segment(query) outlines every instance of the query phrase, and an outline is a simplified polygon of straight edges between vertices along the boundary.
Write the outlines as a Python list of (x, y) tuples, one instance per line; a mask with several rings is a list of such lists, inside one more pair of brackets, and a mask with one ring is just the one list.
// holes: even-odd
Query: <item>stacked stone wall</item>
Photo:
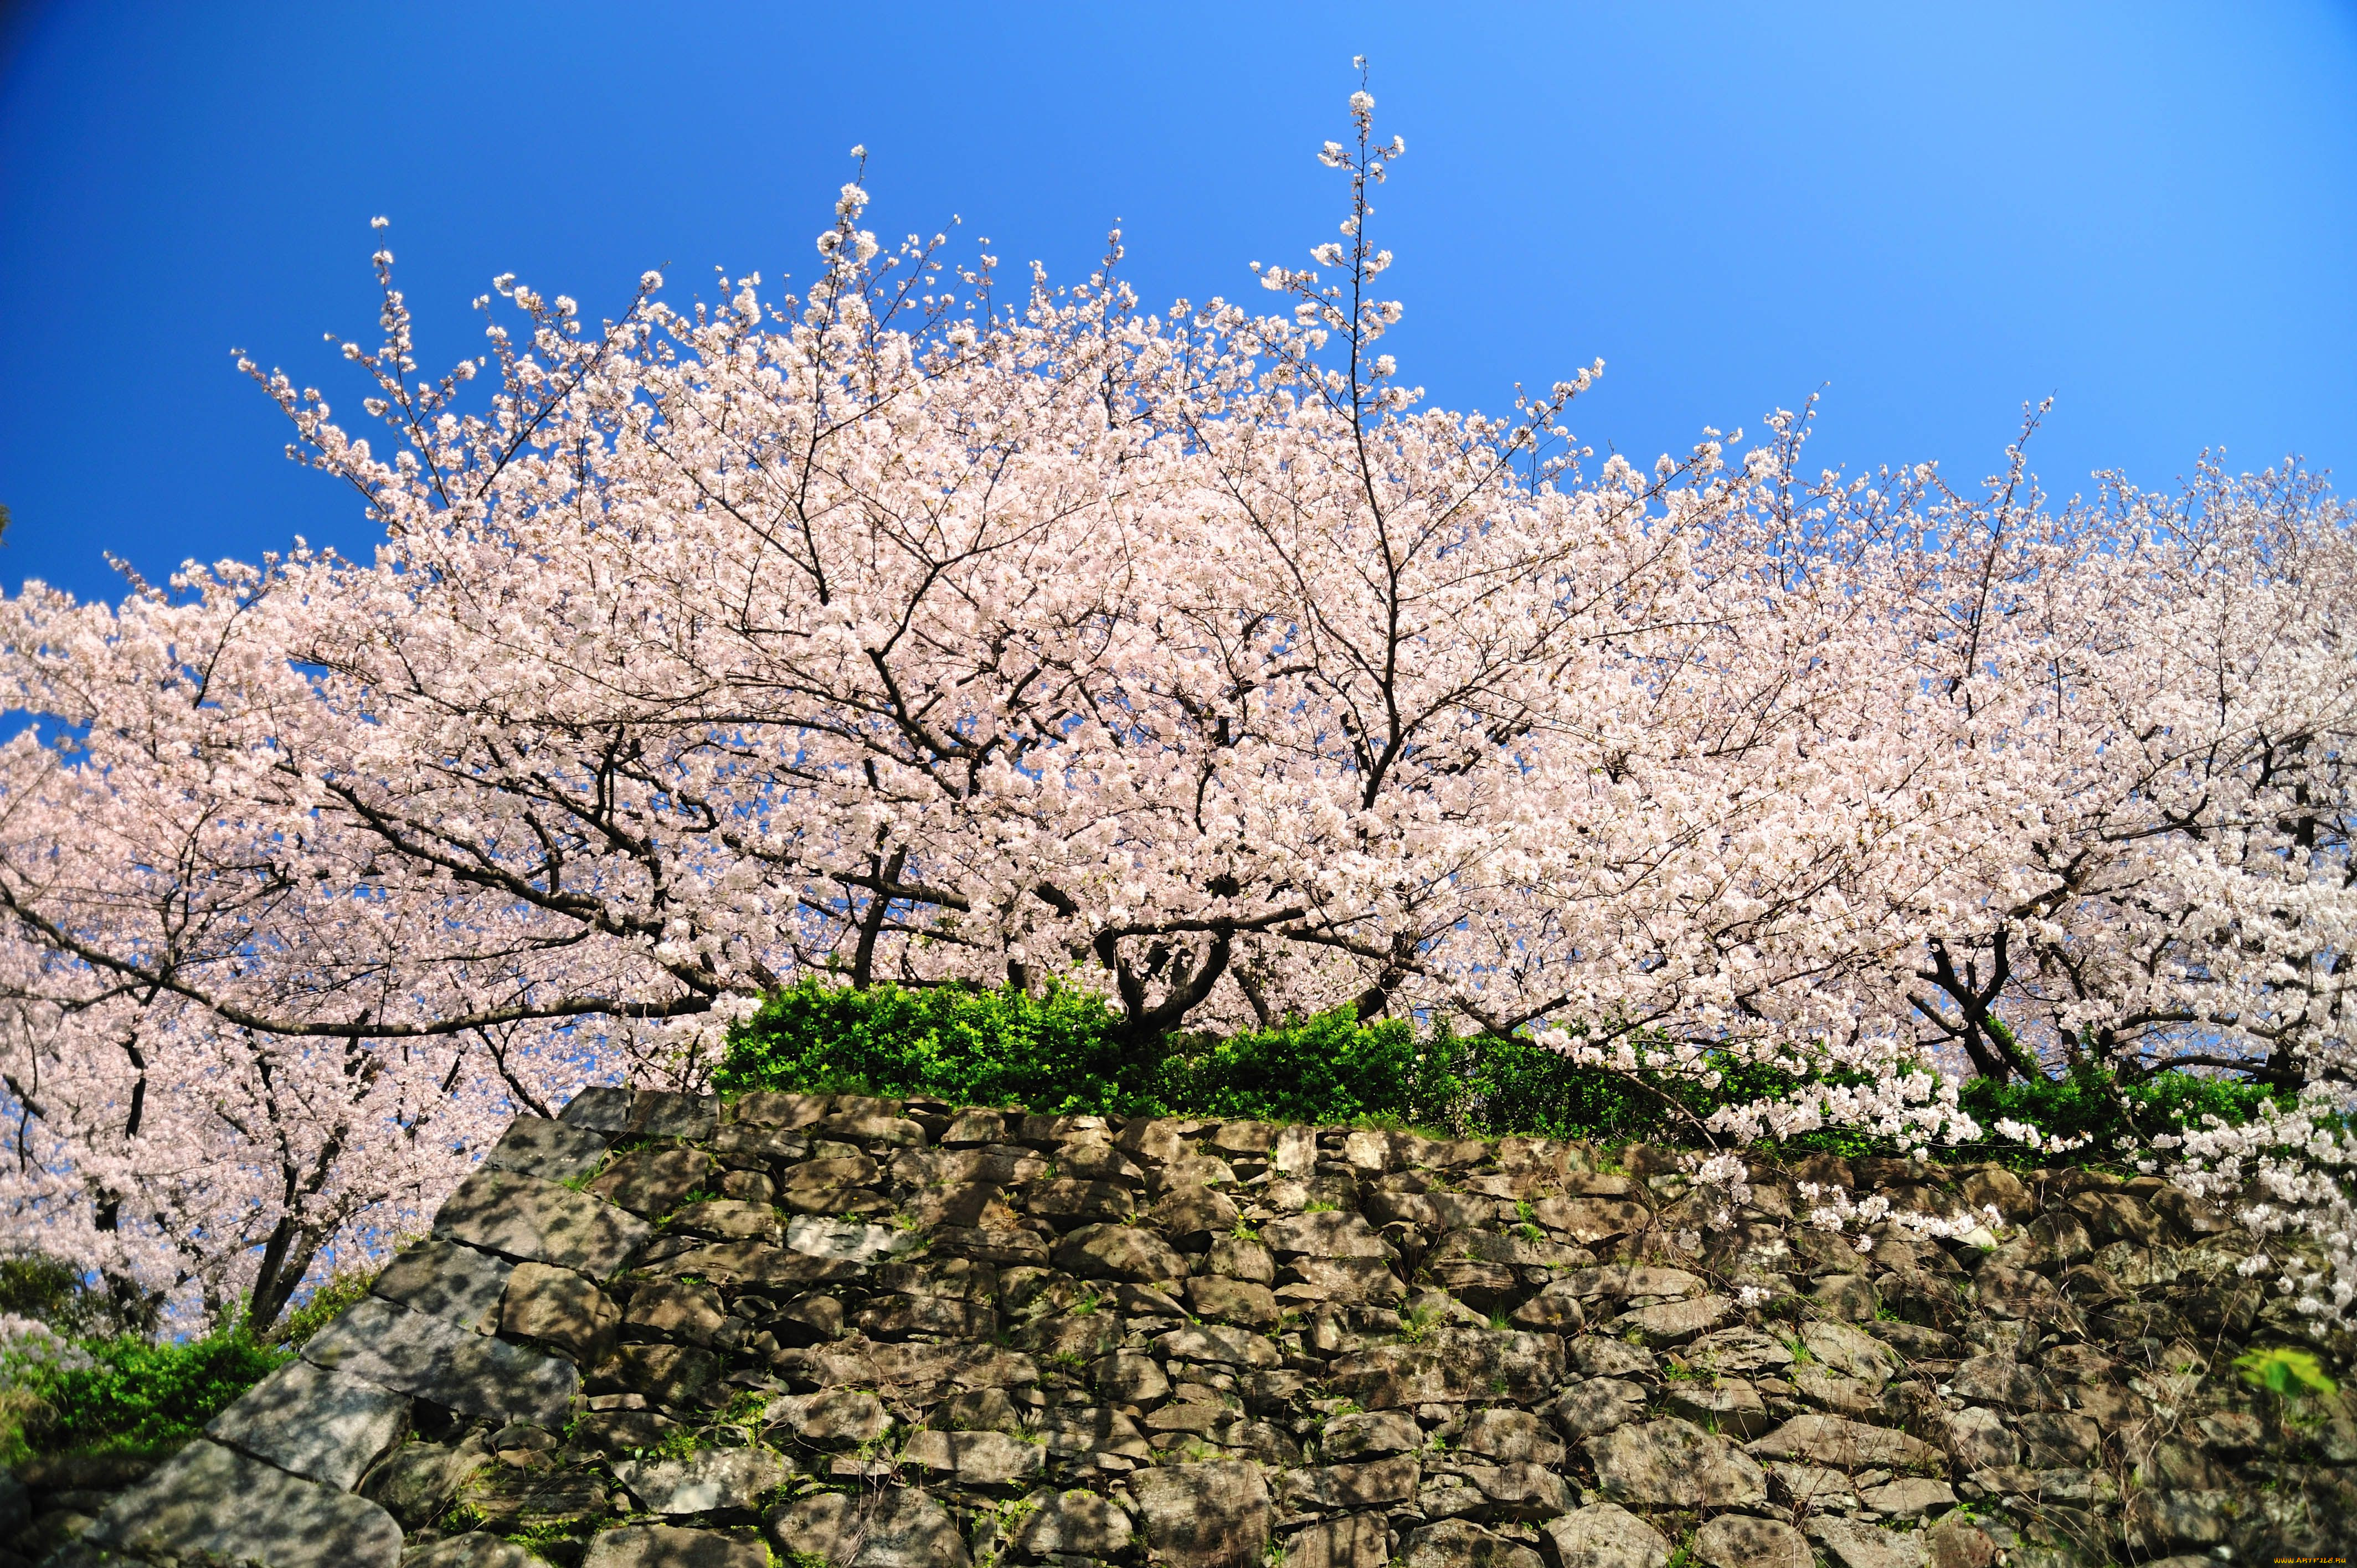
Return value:
[[(768, 1568), (1172, 1563), (1179, 1568), (1950, 1568), (2346, 1556), (2357, 1508), (2357, 1399), (2281, 1400), (2246, 1388), (2231, 1363), (2251, 1343), (2299, 1344), (2346, 1374), (2346, 1339), (2319, 1338), (2240, 1271), (2250, 1243), (2198, 1201), (2156, 1179), (1814, 1158), (1791, 1169), (1757, 1165), (1741, 1210), (1691, 1185), (1682, 1153), (1253, 1123), (1043, 1116), (852, 1097), (752, 1094), (736, 1101), (592, 1089), (554, 1120), (522, 1118), (374, 1288), (178, 1455), (144, 1475), (55, 1461), (0, 1504), (59, 1568), (199, 1561), (350, 1568)], [(1804, 1222), (1803, 1181), (1943, 1217), (1995, 1207), (2004, 1230), (1951, 1241), (1880, 1227), (1869, 1249)]]

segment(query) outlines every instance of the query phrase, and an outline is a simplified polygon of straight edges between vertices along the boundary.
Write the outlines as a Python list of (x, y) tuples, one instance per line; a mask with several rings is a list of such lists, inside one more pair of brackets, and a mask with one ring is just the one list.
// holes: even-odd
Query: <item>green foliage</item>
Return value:
[(346, 1309), (368, 1294), (382, 1269), (372, 1264), (365, 1267), (339, 1272), (318, 1286), (301, 1306), (287, 1312), (264, 1337), (273, 1344), (290, 1351), (298, 1350), (307, 1340)]
[[(813, 976), (770, 996), (757, 1015), (736, 1029), (715, 1082), (724, 1094), (759, 1089), (932, 1097), (961, 1104), (1018, 1105), (1037, 1113), (1171, 1114), (1312, 1123), (1414, 1126), (1461, 1135), (1544, 1135), (1615, 1145), (1637, 1140), (1675, 1143), (1724, 1105), (1791, 1098), (1814, 1084), (1857, 1085), (1856, 1074), (1824, 1075), (1714, 1057), (1717, 1082), (1585, 1066), (1528, 1039), (1455, 1035), (1443, 1019), (1423, 1033), (1404, 1020), (1361, 1021), (1348, 1006), (1228, 1038), (1180, 1034), (1142, 1047), (1122, 1036), (1120, 1017), (1095, 995), (1051, 984), (1044, 994), (947, 987), (908, 991), (883, 984), (860, 992)], [(1964, 1086), (1962, 1106), (1985, 1128), (2007, 1116), (2058, 1137), (2090, 1138), (2081, 1160), (2115, 1159), (2144, 1136), (2218, 1116), (2231, 1124), (2247, 1121), (2268, 1094), (2259, 1086), (2173, 1071), (2130, 1082), (2085, 1069), (2065, 1079), (2001, 1085), (1977, 1079)], [(1792, 1138), (1786, 1150), (1854, 1155), (1897, 1153), (1884, 1141), (1857, 1130), (1824, 1130)], [(1944, 1152), (1967, 1159), (2023, 1154), (1993, 1140)]]
[(59, 1337), (46, 1347), (27, 1339), (0, 1357), (0, 1464), (14, 1463), (33, 1453), (156, 1449), (182, 1443), (265, 1375), (289, 1359), (313, 1335), (370, 1290), (379, 1271), (374, 1266), (339, 1273), (264, 1335), (241, 1321), (195, 1339), (162, 1339), (125, 1326), (122, 1305), (67, 1264), (37, 1257), (0, 1261), (0, 1310), (43, 1322)]
[(2338, 1391), (2338, 1384), (2324, 1372), (2317, 1358), (2311, 1353), (2281, 1347), (2251, 1349), (2237, 1359), (2233, 1364), (2246, 1384), (2287, 1401), (2309, 1395), (2330, 1397)]
[(1372, 1121), (1419, 1122), (1437, 1085), (1430, 1052), (1419, 1052), (1412, 1026), (1396, 1020), (1363, 1024), (1346, 1006), (1320, 1015), (1222, 1040), (1181, 1039), (1160, 1065), (1155, 1086), (1163, 1103), (1201, 1116), (1332, 1124)]
[(732, 1033), (730, 1048), (714, 1080), (722, 1093), (767, 1089), (936, 1097), (962, 1104), (1020, 1104), (1038, 1113), (1093, 1112), (1134, 1113), (1153, 1109), (1149, 1090), (1116, 1036), (1117, 1017), (1095, 996), (1054, 986), (1037, 998), (1017, 989), (985, 992), (950, 987), (905, 990), (887, 984), (858, 992), (812, 977), (769, 996), (758, 1015)]
[(0, 1374), (20, 1397), (14, 1406), (15, 1418), (0, 1434), (0, 1462), (16, 1463), (30, 1453), (120, 1449), (150, 1450), (185, 1441), (260, 1379), (291, 1358), (286, 1351), (258, 1342), (239, 1326), (199, 1339), (156, 1342), (134, 1335), (80, 1342), (81, 1365), (46, 1359), (19, 1360)]
[(2171, 1070), (2136, 1080), (2124, 1080), (2100, 1069), (2083, 1067), (2059, 1079), (2014, 1080), (2001, 1085), (1989, 1079), (1968, 1079), (1960, 1092), (1960, 1104), (1986, 1129), (2003, 1117), (2028, 1123), (2051, 1137), (2089, 1139), (2079, 1157), (2089, 1159), (2116, 1157), (2149, 1136), (2200, 1125), (2207, 1115), (2235, 1126), (2250, 1121), (2271, 1098), (2288, 1108), (2294, 1097), (2252, 1082)]

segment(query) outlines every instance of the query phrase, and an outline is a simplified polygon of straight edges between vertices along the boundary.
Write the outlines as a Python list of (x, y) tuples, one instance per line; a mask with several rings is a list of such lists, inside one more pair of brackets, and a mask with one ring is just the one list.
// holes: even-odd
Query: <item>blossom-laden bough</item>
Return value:
[(0, 746), (0, 1065), (16, 1124), (9, 1231), (184, 1306), (272, 1317), (308, 1273), (430, 1209), (513, 1110), (543, 1111), (589, 1075), (694, 1085), (768, 988), (811, 971), (853, 984), (1086, 984), (1108, 998), (1134, 1043), (1340, 1005), (1536, 1036), (1608, 1071), (1709, 1076), (1732, 1060), (1811, 1074), (1797, 1096), (1736, 1106), (1694, 1132), (1713, 1144), (1849, 1125), (1915, 1144), (1972, 1135), (1954, 1077), (2177, 1065), (2253, 1076), (2309, 1099), (2292, 1122), (2203, 1133), (2176, 1154), (2238, 1190), (2258, 1158), (2272, 1225), (2328, 1219), (2325, 1275), (2295, 1282), (2322, 1309), (2350, 1304), (2346, 1175), (2353, 891), (2348, 846), (2357, 562), (2342, 505), (2296, 467), (2238, 478), (2210, 464), (2174, 499), (2106, 479), (2093, 500), (2050, 507), (2017, 448), (1986, 487), (1953, 489), (1929, 466), (1853, 478), (1803, 470), (1804, 413), (1641, 467), (1577, 446), (1565, 413), (1600, 365), (1491, 416), (1432, 409), (1380, 347), (1402, 307), (1379, 296), (1372, 199), (1404, 145), (1377, 139), (1365, 91), (1322, 159), (1350, 183), (1348, 218), (1307, 269), (1257, 268), (1277, 314), (1220, 298), (1146, 314), (1119, 275), (1119, 235), (1085, 284), (1002, 298), (990, 256), (953, 266), (943, 235), (880, 243), (848, 184), (801, 294), (723, 276), (713, 302), (674, 307), (653, 274), (613, 321), (500, 278), (481, 357), (423, 376), (386, 251), (380, 346), (344, 345), (380, 432), (346, 427), (320, 392), (241, 360), (294, 422), (296, 456), (350, 485), (383, 536), (371, 562), (312, 549), (182, 571), (110, 607), (32, 584), (0, 607), (6, 706), (38, 720)]

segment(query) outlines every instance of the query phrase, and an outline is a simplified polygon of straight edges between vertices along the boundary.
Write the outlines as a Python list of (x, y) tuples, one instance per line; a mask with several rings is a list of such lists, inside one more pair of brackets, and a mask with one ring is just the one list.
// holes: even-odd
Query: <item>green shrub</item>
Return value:
[(178, 1444), (196, 1435), (208, 1421), (289, 1357), (288, 1352), (259, 1343), (238, 1327), (197, 1339), (156, 1342), (135, 1335), (80, 1341), (79, 1366), (69, 1361), (18, 1358), (0, 1373), (16, 1397), (8, 1403), (12, 1423), (0, 1435), (0, 1463), (15, 1463), (29, 1453), (117, 1449), (149, 1450)]
[(1038, 998), (1018, 990), (986, 992), (951, 987), (904, 990), (887, 984), (859, 992), (811, 978), (770, 995), (756, 1016), (736, 1029), (715, 1084), (724, 1093), (767, 1089), (935, 1097), (957, 1102), (989, 1105), (1020, 1103), (1039, 1113), (1150, 1110), (1148, 1089), (1115, 1038), (1116, 1016), (1094, 995), (1054, 986)]
[[(1792, 1097), (1816, 1080), (1786, 1069), (1712, 1058), (1720, 1083), (1587, 1067), (1529, 1040), (1454, 1035), (1443, 1021), (1422, 1034), (1403, 1020), (1359, 1021), (1348, 1007), (1231, 1037), (1176, 1035), (1140, 1055), (1121, 1041), (1118, 1016), (1097, 996), (1052, 985), (1043, 996), (951, 987), (905, 991), (886, 984), (862, 992), (812, 978), (771, 995), (756, 1016), (736, 1029), (716, 1084), (726, 1094), (759, 1088), (936, 1098), (962, 1104), (1021, 1105), (1038, 1113), (1171, 1114), (1333, 1124), (1372, 1122), (1477, 1135), (1531, 1134), (1617, 1144), (1637, 1139), (1677, 1142), (1724, 1105)], [(2153, 1133), (2176, 1130), (2210, 1113), (2237, 1124), (2254, 1115), (2266, 1090), (2233, 1080), (2168, 1072), (2131, 1084), (2087, 1071), (2061, 1080), (2002, 1085), (1977, 1079), (1964, 1086), (1962, 1106), (1986, 1129), (2007, 1116), (2058, 1137), (2090, 1139), (2080, 1159), (2115, 1159)], [(1786, 1149), (1855, 1155), (1896, 1153), (1887, 1141), (1857, 1130), (1827, 1129), (1793, 1137)], [(1954, 1158), (2041, 1158), (1991, 1136), (1988, 1142), (1938, 1151)], [(1856, 1085), (1854, 1073), (1823, 1081)]]
[(1426, 1102), (1437, 1085), (1419, 1053), (1412, 1026), (1392, 1019), (1362, 1025), (1349, 1007), (1222, 1040), (1183, 1040), (1160, 1064), (1154, 1080), (1157, 1100), (1179, 1113), (1226, 1118), (1320, 1123), (1429, 1121)]
[(2129, 1082), (2100, 1069), (2082, 1068), (2060, 1079), (2013, 1080), (2003, 1084), (1979, 1078), (1967, 1080), (1960, 1091), (1960, 1102), (1996, 1144), (1995, 1122), (2008, 1119), (2029, 1124), (2049, 1137), (2088, 1140), (2075, 1156), (2086, 1160), (2117, 1159), (2152, 1135), (2200, 1125), (2206, 1115), (2237, 1126), (2252, 1119), (2271, 1098), (2288, 1105), (2292, 1098), (2251, 1082), (2172, 1070)]

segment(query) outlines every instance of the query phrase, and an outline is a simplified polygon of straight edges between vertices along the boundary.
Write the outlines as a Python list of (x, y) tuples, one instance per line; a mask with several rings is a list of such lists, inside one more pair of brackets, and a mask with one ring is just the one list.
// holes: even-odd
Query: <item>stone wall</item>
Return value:
[[(2237, 1270), (2248, 1242), (2160, 1181), (1815, 1158), (1796, 1170), (1755, 1169), (1752, 1204), (1723, 1223), (1671, 1151), (1638, 1146), (1608, 1162), (1582, 1145), (1229, 1122), (1052, 1118), (859, 1098), (754, 1094), (735, 1102), (592, 1089), (553, 1121), (523, 1118), (374, 1289), (177, 1456), (113, 1498), (50, 1562), (252, 1560), (275, 1565), (599, 1568), (1167, 1563), (1190, 1568), (1664, 1568), (1677, 1552), (1715, 1568), (2055, 1568), (2071, 1562), (2345, 1557), (2357, 1509), (2357, 1399), (2281, 1403), (2246, 1390), (2229, 1364), (2247, 1343), (2302, 1343), (2302, 1330)], [(1801, 1180), (1888, 1195), (1899, 1209), (1946, 1214), (1993, 1204), (2012, 1222), (1993, 1249), (1885, 1233), (1870, 1250), (1796, 1221)], [(71, 1534), (35, 1477), (33, 1540)], [(2349, 1346), (2306, 1341), (2343, 1376)]]

